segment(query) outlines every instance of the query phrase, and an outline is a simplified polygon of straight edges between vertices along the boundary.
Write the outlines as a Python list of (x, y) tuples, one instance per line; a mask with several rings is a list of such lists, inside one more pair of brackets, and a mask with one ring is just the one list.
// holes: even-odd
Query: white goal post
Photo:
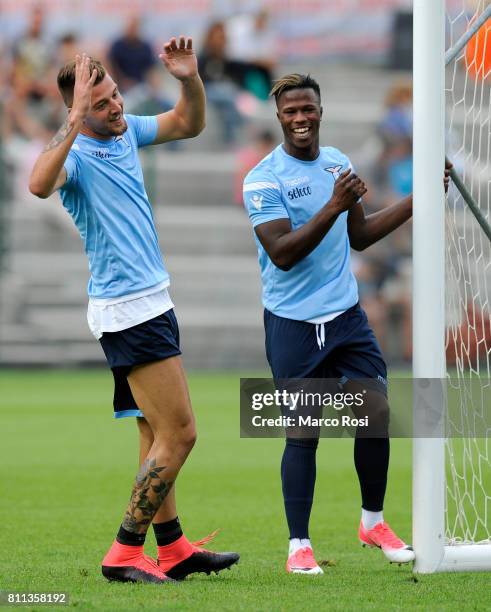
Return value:
[[(445, 199), (442, 187), (442, 179), (445, 155), (445, 46), (446, 0), (414, 0), (414, 150), (413, 276), (413, 379), (446, 379), (447, 373), (445, 340), (447, 332), (448, 302), (445, 292), (446, 260), (449, 256), (445, 241)], [(491, 490), (484, 491), (484, 517), (480, 519), (486, 538), (463, 537), (449, 538), (446, 522), (449, 495), (446, 480), (448, 448), (445, 438), (445, 393), (440, 396), (440, 406), (431, 407), (443, 415), (441, 423), (441, 437), (415, 438), (413, 442), (413, 543), (416, 555), (414, 572), (427, 573), (450, 571), (491, 571), (491, 542), (489, 538), (491, 513)], [(487, 368), (472, 370), (471, 375), (489, 377), (489, 349), (487, 346)], [(486, 439), (484, 460), (479, 463), (479, 469), (489, 470), (488, 443)], [(458, 511), (466, 512), (460, 497), (456, 502)], [(485, 237), (480, 247), (486, 254), (489, 247)], [(467, 215), (463, 204), (456, 214)], [(478, 236), (479, 230), (472, 227), (473, 236)], [(491, 480), (487, 475), (483, 482), (490, 484)], [(485, 306), (489, 311), (489, 304), (485, 298)], [(476, 251), (473, 244), (468, 252)], [(415, 411), (418, 399), (415, 392)], [(483, 111), (490, 113), (491, 107)]]

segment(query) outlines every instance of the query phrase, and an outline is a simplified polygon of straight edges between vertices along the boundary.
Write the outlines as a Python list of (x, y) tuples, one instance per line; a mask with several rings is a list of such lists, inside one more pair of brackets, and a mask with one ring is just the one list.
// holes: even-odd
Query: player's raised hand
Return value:
[(76, 55), (75, 81), (74, 88), (71, 115), (84, 120), (91, 108), (91, 100), (93, 87), (98, 74), (97, 70), (93, 70), (90, 74), (90, 64), (91, 58), (85, 53), (81, 55)]
[(187, 38), (181, 35), (178, 40), (174, 37), (163, 45), (163, 51), (159, 56), (162, 61), (172, 76), (181, 81), (194, 77), (198, 74), (197, 60), (192, 43), (192, 38)]
[(330, 203), (330, 205), (337, 207), (341, 213), (342, 212), (350, 209), (367, 191), (366, 185), (349, 167), (347, 170), (341, 173), (335, 183), (333, 194)]

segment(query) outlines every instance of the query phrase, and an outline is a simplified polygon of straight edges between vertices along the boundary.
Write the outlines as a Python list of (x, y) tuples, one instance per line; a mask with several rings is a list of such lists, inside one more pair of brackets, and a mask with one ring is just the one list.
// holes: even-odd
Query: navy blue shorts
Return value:
[(143, 416), (134, 399), (127, 380), (128, 375), (134, 366), (148, 363), (164, 359), (181, 354), (179, 343), (179, 329), (173, 308), (159, 316), (127, 329), (116, 332), (104, 332), (100, 340), (103, 349), (108, 363), (113, 373), (115, 386), (114, 391), (114, 416), (118, 418), (130, 416)]
[(333, 320), (323, 324), (316, 324), (279, 317), (267, 310), (263, 311), (266, 337), (266, 355), (275, 379), (304, 378), (315, 378), (336, 379), (343, 384), (349, 380), (363, 379), (364, 384), (370, 383), (371, 387), (387, 396), (387, 367), (374, 334), (370, 327), (364, 310), (357, 304)]

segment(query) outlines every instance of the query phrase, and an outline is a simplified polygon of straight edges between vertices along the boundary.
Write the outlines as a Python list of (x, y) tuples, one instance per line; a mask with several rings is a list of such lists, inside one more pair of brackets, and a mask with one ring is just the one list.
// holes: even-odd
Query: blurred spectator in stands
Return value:
[(75, 59), (76, 54), (82, 51), (76, 34), (69, 32), (60, 37), (58, 40), (58, 47), (56, 56), (57, 70), (70, 61)]
[[(139, 15), (133, 13), (128, 19), (123, 35), (112, 43), (107, 54), (111, 75), (117, 84), (119, 89), (125, 94), (125, 106), (128, 112), (146, 115), (155, 115), (170, 110), (174, 105), (172, 101), (162, 93), (162, 75), (156, 58), (156, 54), (150, 43), (143, 38), (140, 32), (141, 28), (141, 19)], [(174, 149), (179, 146), (179, 142), (175, 141), (166, 146)]]
[(41, 6), (35, 6), (32, 10), (27, 31), (14, 45), (14, 55), (12, 79), (17, 94), (35, 101), (41, 100), (49, 93), (46, 75), (51, 64), (51, 48), (43, 37), (43, 28), (44, 14)]
[[(388, 204), (411, 193), (412, 189), (412, 86), (410, 81), (401, 81), (389, 89), (385, 101), (385, 111), (382, 119), (377, 128), (377, 134), (382, 144), (382, 151), (374, 167), (374, 178), (377, 183), (380, 201)], [(393, 332), (385, 335), (387, 344), (394, 343), (392, 350), (400, 354), (401, 358), (407, 361), (411, 355), (411, 226), (407, 224), (394, 232), (384, 241), (385, 253), (375, 253), (379, 259), (384, 256), (386, 264), (386, 273), (379, 286), (379, 299), (385, 310), (386, 327)], [(372, 316), (375, 315), (376, 308), (372, 308)]]
[(270, 129), (265, 129), (255, 134), (251, 145), (238, 150), (237, 155), (237, 164), (235, 178), (234, 200), (238, 205), (243, 205), (243, 181), (248, 172), (253, 168), (265, 157), (273, 150), (277, 142), (274, 134)]
[(412, 86), (410, 82), (401, 82), (390, 89), (385, 100), (386, 110), (378, 130), (379, 135), (382, 141), (383, 149), (379, 162), (378, 170), (382, 173), (379, 178), (388, 184), (393, 196), (402, 197), (409, 195), (412, 191)]
[(141, 37), (140, 30), (141, 23), (139, 15), (133, 15), (128, 19), (123, 36), (115, 40), (110, 47), (108, 54), (108, 58), (111, 68), (111, 75), (118, 84), (119, 88), (123, 93), (138, 85), (144, 83), (149, 71), (153, 68), (156, 63), (155, 54), (150, 44)]
[(229, 43), (228, 48), (230, 58), (238, 62), (246, 63), (243, 86), (258, 98), (267, 101), (274, 76), (273, 74), (277, 64), (277, 39), (275, 31), (270, 27), (269, 13), (265, 8), (253, 13), (245, 13), (234, 16), (227, 23), (227, 31)]
[(10, 86), (6, 95), (4, 131), (7, 138), (17, 133), (28, 139), (38, 139), (45, 140), (50, 136), (44, 125), (51, 110), (51, 103), (56, 93), (56, 83), (52, 83), (47, 77), (51, 64), (52, 59), (50, 46), (43, 37), (43, 28), (44, 14), (41, 6), (34, 6), (31, 13), (26, 33), (18, 39), (14, 45), (12, 67), (10, 75)]
[[(388, 242), (390, 235), (386, 240), (376, 243), (368, 250), (361, 253), (352, 250), (351, 256), (354, 272), (358, 283), (360, 303), (365, 310), (383, 351), (388, 349), (389, 334), (387, 328), (389, 314), (386, 301), (383, 294), (383, 288), (384, 284), (393, 272), (392, 265), (392, 249)], [(368, 191), (363, 198), (363, 205), (366, 215), (372, 214), (380, 210), (381, 202), (379, 194), (375, 186), (367, 180)], [(364, 174), (364, 170), (360, 168), (360, 175)]]
[(240, 92), (240, 88), (237, 81), (240, 77), (240, 64), (232, 61), (227, 55), (227, 40), (225, 26), (221, 20), (211, 23), (206, 32), (201, 52), (198, 57), (198, 65), (200, 74), (205, 86), (208, 101), (218, 111), (223, 129), (223, 141), (227, 144), (235, 143), (238, 131), (243, 123), (243, 118), (238, 108), (238, 103)]
[(392, 87), (388, 92), (385, 100), (386, 112), (382, 120), (380, 127), (380, 134), (388, 143), (397, 138), (412, 138), (412, 86), (410, 82), (400, 82)]

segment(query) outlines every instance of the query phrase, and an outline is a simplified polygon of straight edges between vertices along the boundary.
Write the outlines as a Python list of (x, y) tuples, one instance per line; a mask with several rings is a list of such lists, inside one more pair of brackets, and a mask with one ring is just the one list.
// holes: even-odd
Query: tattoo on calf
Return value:
[(73, 125), (68, 124), (70, 123), (68, 117), (61, 127), (48, 145), (45, 147), (44, 152), (50, 151), (58, 146), (62, 142), (66, 139), (73, 129)]
[(173, 481), (166, 481), (162, 479), (160, 473), (166, 469), (166, 466), (156, 466), (156, 459), (147, 459), (142, 465), (136, 477), (135, 483), (127, 510), (124, 517), (122, 525), (126, 530), (135, 533), (144, 533), (147, 529), (157, 511), (173, 485)]

